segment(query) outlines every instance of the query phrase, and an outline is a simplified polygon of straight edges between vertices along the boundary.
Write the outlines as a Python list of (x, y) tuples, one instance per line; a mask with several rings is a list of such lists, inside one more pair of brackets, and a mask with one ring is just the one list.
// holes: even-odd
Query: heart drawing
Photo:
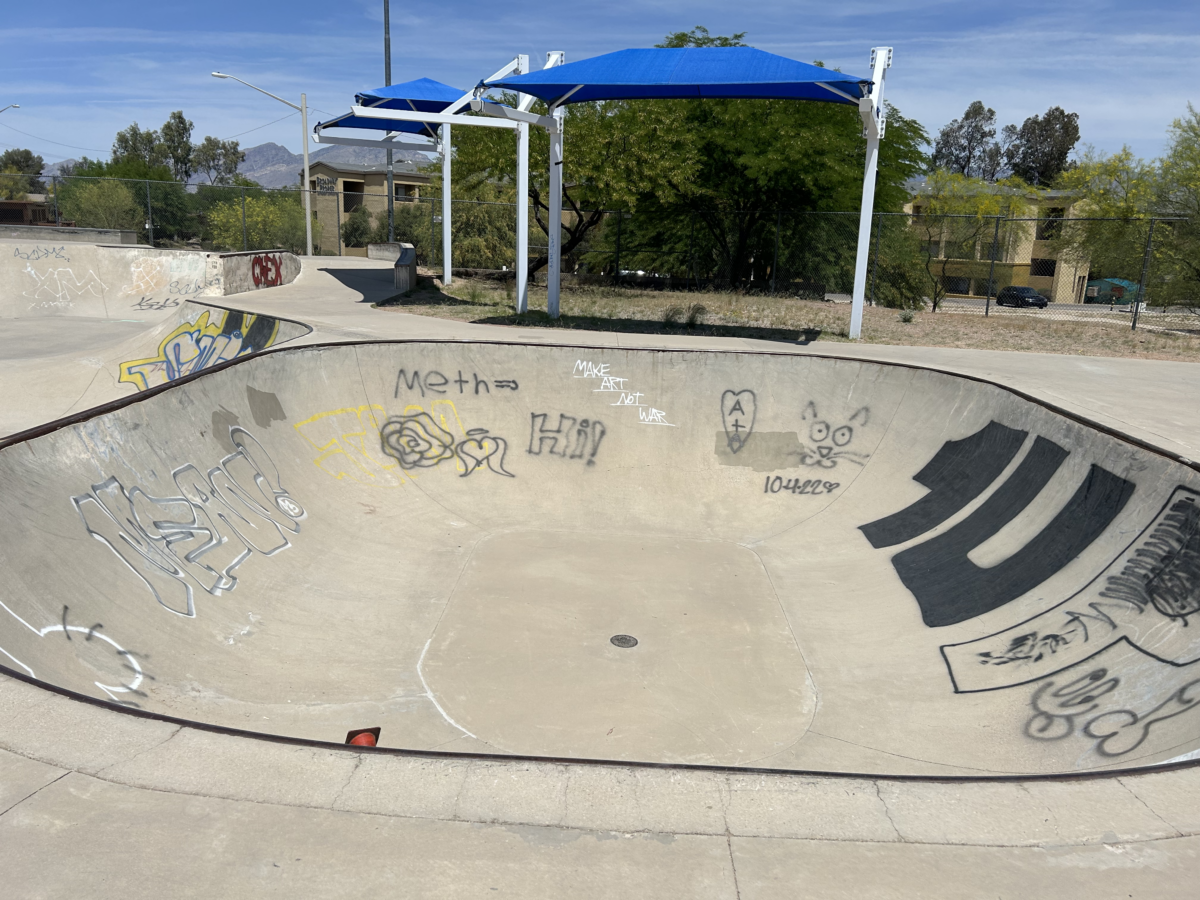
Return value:
[(467, 477), (485, 464), (494, 473), (510, 477), (516, 477), (504, 469), (503, 464), (507, 449), (506, 439), (488, 435), (486, 429), (470, 429), (467, 439), (459, 442), (456, 448), (456, 452), (464, 467), (461, 477)]
[(730, 451), (735, 454), (744, 447), (753, 430), (756, 414), (756, 395), (752, 390), (747, 389), (739, 391), (727, 390), (721, 396), (721, 408), (723, 425)]

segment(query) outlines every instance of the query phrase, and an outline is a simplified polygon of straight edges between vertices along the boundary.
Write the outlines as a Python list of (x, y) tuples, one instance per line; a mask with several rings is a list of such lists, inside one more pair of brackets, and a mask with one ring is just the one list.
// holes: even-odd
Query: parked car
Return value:
[(1031, 287), (1017, 286), (1010, 286), (1002, 289), (997, 296), (995, 304), (1003, 306), (1047, 308), (1049, 300)]

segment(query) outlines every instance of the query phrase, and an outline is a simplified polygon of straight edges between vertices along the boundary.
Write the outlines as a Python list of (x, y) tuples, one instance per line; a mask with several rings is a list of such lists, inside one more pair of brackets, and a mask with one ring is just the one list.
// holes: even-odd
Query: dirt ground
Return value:
[[(530, 313), (516, 315), (511, 282), (456, 278), (447, 291), (433, 278), (422, 278), (416, 290), (377, 305), (382, 309), (479, 323), (601, 331), (732, 336), (796, 343), (848, 341), (850, 304), (727, 293), (666, 292), (590, 286), (572, 288), (564, 285), (561, 296), (561, 317), (556, 321), (545, 315), (546, 288), (530, 287)], [(1005, 310), (1003, 315), (984, 316), (947, 312), (915, 311), (910, 316), (892, 308), (866, 307), (862, 338), (865, 343), (1018, 351), (1110, 357), (1200, 361), (1200, 335), (1144, 329), (1132, 331), (1127, 323), (1055, 321), (1039, 310)]]

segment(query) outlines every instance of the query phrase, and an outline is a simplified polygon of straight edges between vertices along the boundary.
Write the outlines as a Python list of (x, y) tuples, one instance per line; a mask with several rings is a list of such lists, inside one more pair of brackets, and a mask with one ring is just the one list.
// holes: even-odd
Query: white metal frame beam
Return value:
[(867, 142), (865, 167), (854, 277), (849, 337), (855, 340), (860, 339), (865, 301), (866, 278), (870, 252), (874, 197), (877, 177), (879, 148), (886, 124), (886, 116), (883, 101), (885, 76), (892, 63), (893, 49), (889, 47), (878, 47), (871, 50), (872, 87), (868, 96), (858, 100), (860, 115), (863, 121), (863, 134)]

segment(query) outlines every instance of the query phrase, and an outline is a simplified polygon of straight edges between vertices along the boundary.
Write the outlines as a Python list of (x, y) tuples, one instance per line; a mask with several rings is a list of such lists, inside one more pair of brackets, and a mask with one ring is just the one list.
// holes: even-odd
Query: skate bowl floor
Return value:
[(902, 776), (1048, 775), (1158, 766), (1200, 749), (1200, 632), (1190, 619), (1200, 606), (1200, 475), (1189, 465), (993, 384), (936, 371), (855, 360), (774, 354), (603, 349), (460, 342), (376, 342), (274, 349), (225, 362), (0, 445), (0, 666), (13, 675), (152, 715), (304, 741), (341, 744), (349, 730), (380, 727), (380, 746), (414, 751)]

